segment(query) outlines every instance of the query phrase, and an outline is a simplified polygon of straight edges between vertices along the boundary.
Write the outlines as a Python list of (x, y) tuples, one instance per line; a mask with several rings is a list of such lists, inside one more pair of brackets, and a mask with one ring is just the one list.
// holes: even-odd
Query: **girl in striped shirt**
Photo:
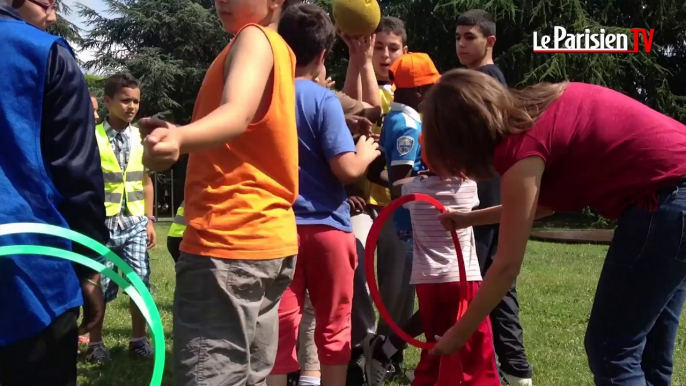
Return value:
[[(476, 294), (482, 279), (476, 254), (473, 231), (471, 227), (460, 229), (457, 233), (466, 269), (466, 278), (460, 278), (456, 251), (451, 237), (436, 219), (436, 208), (427, 203), (416, 201), (403, 205), (410, 210), (414, 240), (413, 261), (411, 284), (415, 284), (419, 303), (419, 311), (427, 340), (433, 342), (455, 324), (458, 312), (460, 281), (465, 279), (468, 283), (467, 289), (470, 297)], [(464, 378), (464, 385), (499, 386), (500, 382), (498, 377), (490, 321), (487, 317), (462, 350), (452, 355), (440, 357), (430, 356), (427, 350), (422, 350), (420, 362), (415, 372), (415, 379), (412, 385), (453, 385), (456, 379)], [(476, 182), (460, 177), (442, 179), (432, 173), (415, 177), (402, 187), (403, 195), (419, 193), (433, 197), (451, 211), (468, 212), (479, 205)]]

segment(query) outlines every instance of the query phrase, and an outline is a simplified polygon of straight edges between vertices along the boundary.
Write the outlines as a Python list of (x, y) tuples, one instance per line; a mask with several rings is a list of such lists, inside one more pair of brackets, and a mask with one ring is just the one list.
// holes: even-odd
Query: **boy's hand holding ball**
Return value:
[(359, 68), (371, 63), (376, 35), (366, 36), (352, 36), (341, 33), (339, 34), (348, 47), (350, 60), (353, 65)]
[(335, 0), (333, 4), (333, 15), (336, 26), (342, 33), (342, 35), (355, 36), (371, 36), (378, 26), (381, 19), (381, 13), (379, 5), (376, 0)]
[(358, 67), (364, 66), (371, 57), (374, 45), (374, 33), (381, 19), (381, 13), (379, 5), (376, 0), (335, 0), (333, 4), (333, 15), (339, 34), (348, 46), (350, 53), (350, 60)]

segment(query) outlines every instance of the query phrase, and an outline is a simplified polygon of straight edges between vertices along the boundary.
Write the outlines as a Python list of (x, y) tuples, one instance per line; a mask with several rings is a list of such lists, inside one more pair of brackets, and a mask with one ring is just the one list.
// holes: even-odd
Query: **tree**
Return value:
[(103, 90), (104, 86), (104, 80), (105, 80), (102, 76), (91, 74), (85, 74), (85, 79), (89, 90), (91, 95), (95, 96), (98, 101), (98, 115), (103, 119), (107, 113), (106, 107), (104, 103), (104, 94)]
[[(496, 63), (500, 66), (512, 86), (530, 85), (538, 82), (568, 80), (600, 84), (622, 92), (678, 120), (686, 121), (686, 3), (682, 0), (666, 0), (658, 2), (638, 0), (499, 0), (379, 0), (383, 14), (400, 17), (406, 22), (410, 50), (430, 54), (441, 72), (460, 66), (456, 58), (454, 35), (457, 15), (470, 9), (483, 9), (493, 14), (497, 21)], [(602, 28), (612, 32), (627, 32), (631, 28), (653, 28), (655, 33), (651, 52), (634, 54), (537, 54), (533, 52), (533, 32), (551, 33), (554, 26), (563, 26), (570, 30), (580, 31), (586, 28), (596, 31)], [(338, 42), (326, 63), (330, 73), (341, 85), (347, 63), (347, 51)], [(316, 0), (315, 3), (329, 8), (330, 0)]]
[(80, 29), (74, 24), (68, 21), (65, 17), (70, 15), (72, 11), (68, 5), (61, 0), (56, 0), (55, 5), (56, 7), (57, 19), (56, 23), (48, 28), (48, 32), (60, 36), (73, 45), (77, 45), (81, 42)]
[[(599, 84), (622, 92), (682, 122), (686, 122), (686, 3), (682, 0), (664, 0), (659, 2), (638, 0), (422, 0), (379, 0), (383, 15), (401, 17), (406, 23), (410, 51), (429, 53), (441, 72), (460, 66), (456, 57), (454, 36), (457, 15), (470, 9), (483, 9), (493, 14), (497, 21), (497, 41), (495, 49), (496, 64), (500, 66), (511, 86), (521, 87), (539, 82), (568, 80)], [(538, 54), (533, 52), (533, 32), (550, 34), (555, 26), (562, 26), (577, 32), (586, 28), (596, 31), (602, 28), (612, 32), (627, 32), (631, 28), (655, 29), (651, 53), (627, 54)], [(347, 49), (338, 41), (327, 60), (328, 72), (339, 84), (343, 84), (347, 65)], [(595, 226), (603, 227), (613, 225), (588, 208), (583, 212), (595, 221)], [(330, 0), (313, 0), (318, 4), (330, 10)]]
[(214, 11), (212, 0), (105, 0), (110, 17), (106, 17), (83, 5), (79, 6), (79, 14), (86, 19), (85, 24), (91, 29), (84, 37), (82, 47), (99, 52), (99, 57), (84, 64), (89, 69), (96, 69), (109, 73), (120, 71), (129, 72), (141, 81), (142, 102), (140, 116), (157, 115), (180, 124), (190, 121), (196, 97), (205, 73), (216, 56), (228, 44), (228, 37), (224, 32)]

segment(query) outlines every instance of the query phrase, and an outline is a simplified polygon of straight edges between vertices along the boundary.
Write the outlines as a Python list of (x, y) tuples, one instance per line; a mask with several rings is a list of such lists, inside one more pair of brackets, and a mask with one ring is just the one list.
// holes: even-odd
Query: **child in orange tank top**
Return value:
[(273, 367), (277, 342), (278, 306), (281, 296), (292, 280), (298, 246), (293, 204), (298, 195), (298, 143), (295, 117), (294, 54), (276, 31), (282, 10), (298, 0), (236, 0), (216, 2), (217, 11), (225, 30), (236, 35), (232, 42), (222, 51), (209, 68), (197, 98), (192, 123), (180, 127), (152, 118), (140, 120), (145, 148), (144, 164), (155, 171), (167, 170), (178, 158), (179, 154), (189, 153), (185, 198), (185, 216), (187, 225), (176, 270), (177, 276), (174, 310), (174, 362), (177, 385), (195, 385), (200, 378), (206, 385), (235, 384), (262, 384)]

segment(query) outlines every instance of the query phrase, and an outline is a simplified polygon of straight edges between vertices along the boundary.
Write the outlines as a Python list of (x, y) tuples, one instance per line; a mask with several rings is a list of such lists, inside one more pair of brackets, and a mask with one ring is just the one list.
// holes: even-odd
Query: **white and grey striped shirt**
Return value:
[[(455, 247), (449, 232), (444, 229), (438, 220), (438, 210), (430, 204), (418, 201), (414, 201), (403, 205), (410, 210), (414, 238), (413, 263), (411, 284), (425, 284), (455, 282), (460, 281), (459, 268)], [(457, 178), (442, 180), (436, 176), (420, 176), (403, 186), (403, 195), (407, 194), (420, 193), (431, 196), (439, 201), (448, 209), (468, 212), (479, 205), (477, 186), (474, 181)], [(473, 231), (470, 227), (457, 231), (466, 269), (467, 281), (481, 281), (482, 278), (476, 253)]]

